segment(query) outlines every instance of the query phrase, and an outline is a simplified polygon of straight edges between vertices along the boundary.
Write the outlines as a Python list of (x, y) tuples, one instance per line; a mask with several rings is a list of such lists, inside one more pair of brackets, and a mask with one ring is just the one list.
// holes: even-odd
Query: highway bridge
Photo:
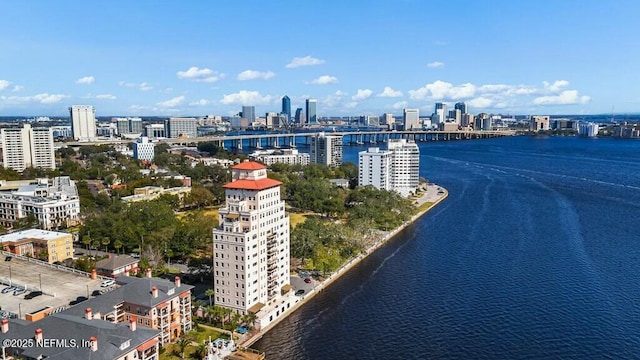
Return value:
[[(342, 135), (345, 143), (354, 145), (386, 143), (391, 139), (407, 139), (419, 142), (482, 139), (510, 136), (514, 136), (517, 132), (510, 130), (488, 131), (439, 131), (413, 130), (411, 131), (364, 131), (342, 132), (324, 132), (328, 135)], [(284, 133), (264, 133), (216, 136), (208, 136), (193, 138), (175, 138), (163, 139), (159, 142), (180, 145), (193, 145), (203, 142), (214, 142), (219, 146), (228, 149), (236, 149), (253, 148), (257, 149), (270, 148), (287, 148), (299, 145), (309, 145), (311, 137), (316, 136), (319, 132), (307, 132), (301, 133), (288, 132)], [(131, 139), (119, 139), (115, 140), (103, 140), (87, 142), (65, 142), (64, 144), (71, 146), (78, 146), (131, 143), (135, 141)]]

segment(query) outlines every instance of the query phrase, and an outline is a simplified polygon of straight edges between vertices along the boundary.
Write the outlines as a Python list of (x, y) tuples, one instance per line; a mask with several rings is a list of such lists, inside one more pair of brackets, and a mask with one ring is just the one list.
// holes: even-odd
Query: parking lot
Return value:
[[(101, 279), (93, 280), (88, 277), (25, 261), (14, 257), (10, 261), (6, 261), (5, 256), (0, 254), (0, 281), (4, 284), (12, 284), (22, 287), (26, 286), (30, 290), (42, 290), (45, 294), (31, 299), (24, 299), (25, 295), (29, 294), (29, 291), (15, 297), (12, 292), (0, 294), (0, 306), (2, 310), (17, 314), (24, 318), (25, 314), (40, 310), (49, 306), (55, 308), (67, 305), (81, 296), (87, 297), (93, 290), (100, 289)], [(8, 286), (0, 285), (0, 290)]]
[[(299, 274), (290, 274), (290, 282), (293, 288), (294, 293), (301, 289), (305, 291), (303, 295), (307, 293), (317, 285), (317, 281), (310, 276), (310, 274), (303, 272)], [(306, 278), (312, 279), (310, 283), (307, 283), (303, 280)]]

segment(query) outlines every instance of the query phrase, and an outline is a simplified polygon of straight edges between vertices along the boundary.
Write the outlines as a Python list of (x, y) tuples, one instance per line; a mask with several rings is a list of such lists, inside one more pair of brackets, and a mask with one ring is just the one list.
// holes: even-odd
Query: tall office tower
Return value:
[(398, 192), (405, 198), (417, 190), (419, 183), (419, 174), (420, 154), (418, 146), (413, 140), (397, 139), (388, 141), (388, 149), (391, 153), (391, 164), (392, 169), (391, 174), (391, 189)]
[(455, 104), (454, 107), (455, 110), (460, 110), (462, 114), (464, 114), (468, 113), (468, 111), (467, 104), (464, 102), (459, 102)]
[(285, 211), (285, 203), (281, 198), (280, 190), (281, 182), (268, 178), (266, 166), (258, 163), (246, 161), (232, 167), (232, 182), (225, 184), (225, 206), (219, 209), (219, 226), (213, 230), (213, 268), (216, 305), (231, 309), (240, 314), (255, 313), (258, 318), (257, 324), (262, 327), (279, 317), (290, 306), (285, 304), (291, 297), (291, 292), (286, 290), (290, 282), (290, 250), (289, 217)]
[(51, 128), (32, 128), (30, 124), (26, 124), (21, 128), (4, 128), (0, 130), (0, 136), (2, 141), (3, 159), (3, 166), (18, 171), (23, 171), (28, 167), (51, 169), (55, 169), (55, 156), (53, 144), (53, 134)]
[(359, 157), (358, 164), (358, 185), (363, 186), (371, 185), (377, 189), (386, 190), (391, 190), (391, 151), (385, 150), (381, 150), (375, 146), (365, 151), (358, 152)]
[(169, 138), (197, 138), (197, 124), (198, 120), (195, 118), (182, 118), (176, 117), (174, 118), (170, 118), (165, 121), (165, 135)]
[(482, 130), (486, 120), (489, 119), (489, 115), (486, 113), (481, 113), (477, 115), (474, 120), (474, 129), (477, 130)]
[(256, 121), (255, 112), (255, 106), (242, 106), (242, 115), (241, 117), (246, 119), (247, 120), (249, 125), (250, 125)]
[(418, 129), (421, 128), (419, 120), (419, 109), (409, 109), (405, 108), (404, 110), (403, 108), (403, 120), (404, 130)]
[(304, 113), (302, 108), (297, 108), (295, 114), (295, 123), (299, 125), (304, 124)]
[(80, 141), (90, 141), (96, 138), (96, 125), (95, 110), (93, 106), (85, 105), (74, 105), (69, 108), (72, 125), (73, 139)]
[(133, 157), (138, 160), (153, 161), (155, 153), (154, 152), (155, 144), (150, 141), (148, 137), (139, 137), (133, 144)]
[(437, 115), (438, 123), (438, 124), (441, 123), (445, 122), (447, 113), (446, 112), (446, 104), (444, 103), (436, 103), (435, 106), (435, 114)]
[(318, 163), (333, 167), (337, 167), (342, 164), (343, 152), (343, 139), (342, 135), (327, 135), (323, 132), (319, 132), (315, 136), (311, 136), (310, 153), (310, 161), (313, 163)]
[(390, 128), (394, 128), (392, 127), (395, 126), (395, 118), (393, 114), (388, 113), (384, 113), (381, 117), (380, 120), (380, 124), (390, 126)]
[(281, 112), (282, 114), (286, 114), (286, 118), (287, 122), (289, 122), (291, 118), (291, 103), (290, 99), (286, 94), (282, 99), (282, 108)]
[(457, 109), (453, 110), (450, 110), (448, 116), (449, 119), (454, 121), (456, 124), (460, 124), (462, 119), (462, 114), (461, 110)]
[(138, 117), (132, 117), (134, 118), (129, 118), (129, 130), (131, 134), (142, 134), (143, 132), (143, 126), (142, 119)]
[(317, 100), (315, 99), (306, 99), (306, 107), (305, 111), (306, 115), (306, 123), (307, 125), (311, 125), (318, 124), (317, 113)]
[(473, 114), (466, 113), (462, 115), (462, 119), (461, 124), (463, 127), (467, 127), (468, 126), (473, 125)]
[(265, 114), (265, 125), (268, 129), (272, 129), (278, 127), (280, 127), (280, 115), (274, 112), (270, 112)]

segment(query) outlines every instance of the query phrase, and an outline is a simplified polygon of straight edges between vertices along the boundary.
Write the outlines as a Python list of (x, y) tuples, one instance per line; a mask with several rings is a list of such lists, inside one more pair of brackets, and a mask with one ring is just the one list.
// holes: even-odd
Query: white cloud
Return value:
[(210, 101), (205, 99), (200, 99), (200, 100), (189, 103), (190, 106), (206, 106), (210, 104)]
[(556, 80), (556, 81), (552, 83), (546, 82), (548, 81), (543, 81), (544, 88), (550, 92), (556, 93), (557, 92), (561, 91), (561, 90), (569, 85), (569, 82), (565, 80)]
[(306, 57), (294, 57), (289, 64), (286, 65), (286, 68), (295, 68), (303, 66), (305, 66), (320, 65), (325, 63), (325, 60), (320, 59), (309, 56), (304, 56)]
[(403, 96), (403, 93), (400, 91), (395, 90), (390, 87), (386, 86), (385, 86), (383, 91), (376, 96), (379, 97), (391, 97), (389, 98), (395, 97), (399, 97)]
[(178, 96), (162, 102), (157, 103), (157, 106), (164, 108), (170, 108), (175, 107), (183, 103), (185, 99), (185, 96)]
[(266, 80), (271, 78), (275, 76), (275, 73), (270, 71), (264, 72), (257, 71), (253, 70), (245, 70), (237, 75), (237, 79), (241, 81), (247, 80), (258, 79), (262, 79)]
[(318, 85), (333, 84), (338, 83), (338, 79), (336, 77), (328, 75), (323, 75), (313, 80), (309, 83), (316, 85)]
[(69, 97), (68, 95), (58, 94), (41, 93), (36, 95), (30, 96), (0, 96), (0, 100), (7, 103), (14, 104), (31, 103), (35, 102), (45, 104), (50, 104), (57, 103), (64, 99)]
[(456, 86), (450, 83), (438, 80), (418, 89), (409, 91), (410, 98), (416, 100), (444, 100), (446, 99), (455, 100), (471, 98), (475, 95), (476, 89), (475, 85), (468, 83)]
[(470, 107), (477, 108), (487, 108), (493, 105), (493, 100), (485, 97), (480, 96), (469, 101), (468, 100), (468, 104)]
[(345, 104), (344, 105), (345, 108), (350, 109), (355, 108), (358, 104), (358, 102), (352, 101), (353, 102), (349, 102)]
[(141, 91), (148, 91), (153, 89), (153, 86), (149, 85), (147, 82), (143, 82), (138, 86)]
[(228, 94), (223, 95), (223, 98), (219, 102), (226, 105), (232, 104), (239, 105), (267, 105), (272, 101), (273, 97), (269, 95), (262, 95), (257, 91), (242, 90), (236, 93)]
[(20, 85), (15, 85), (12, 90), (12, 92), (18, 92), (23, 90), (24, 88), (24, 86)]
[(6, 80), (0, 80), (0, 90), (4, 90), (5, 88), (10, 87), (8, 86), (12, 83)]
[(159, 92), (164, 93), (169, 93), (173, 91), (173, 88), (169, 87), (159, 90)]
[(428, 63), (427, 66), (429, 68), (442, 68), (446, 65), (442, 62), (438, 61), (433, 61), (435, 62)]
[(212, 70), (208, 68), (199, 68), (194, 66), (184, 71), (178, 71), (176, 76), (180, 79), (184, 79), (201, 82), (207, 82), (211, 83), (219, 80), (224, 77), (224, 74)]
[(395, 109), (402, 109), (407, 107), (408, 106), (408, 102), (406, 101), (402, 101), (394, 103), (392, 107)]
[(322, 104), (323, 108), (331, 108), (338, 107), (342, 102), (343, 98), (345, 98), (348, 94), (341, 90), (337, 90), (336, 92), (325, 97), (320, 103)]
[(591, 98), (588, 96), (580, 96), (577, 90), (566, 90), (557, 95), (551, 95), (538, 97), (534, 99), (533, 103), (537, 105), (562, 105), (585, 104), (590, 102)]
[(77, 85), (78, 84), (91, 84), (95, 82), (95, 78), (92, 76), (86, 76), (76, 80)]
[(120, 86), (127, 87), (136, 87), (137, 85), (137, 84), (129, 82), (121, 81), (119, 83)]
[(117, 97), (111, 94), (99, 94), (101, 95), (96, 95), (95, 99), (104, 99), (113, 100), (117, 99)]
[(364, 100), (372, 96), (373, 92), (372, 90), (368, 89), (358, 89), (356, 95), (355, 94), (352, 98), (352, 100), (358, 100), (356, 101)]

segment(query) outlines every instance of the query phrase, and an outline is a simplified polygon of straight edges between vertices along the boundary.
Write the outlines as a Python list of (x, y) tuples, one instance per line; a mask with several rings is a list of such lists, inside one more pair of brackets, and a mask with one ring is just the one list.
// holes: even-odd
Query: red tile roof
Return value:
[(232, 189), (257, 190), (262, 190), (270, 188), (281, 185), (282, 182), (268, 178), (263, 178), (265, 179), (254, 180), (240, 179), (224, 185), (223, 188)]
[(238, 164), (232, 167), (232, 169), (243, 170), (259, 170), (268, 168), (266, 166), (256, 162), (252, 161), (247, 161)]

